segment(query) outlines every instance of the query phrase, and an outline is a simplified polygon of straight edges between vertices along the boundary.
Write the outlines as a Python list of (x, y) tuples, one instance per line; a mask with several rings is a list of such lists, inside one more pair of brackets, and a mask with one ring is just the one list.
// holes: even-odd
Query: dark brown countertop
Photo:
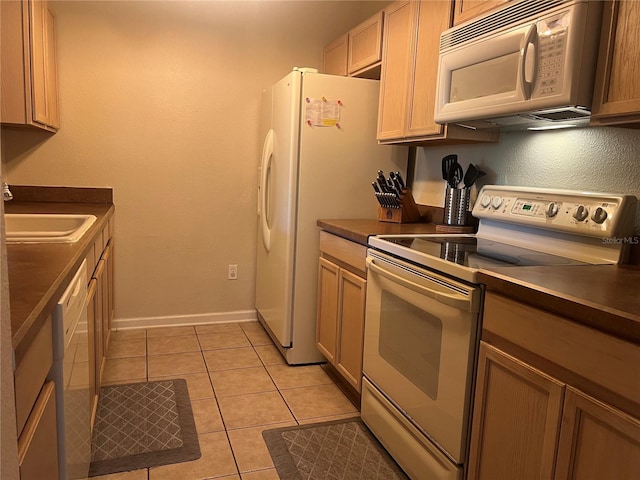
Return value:
[(594, 265), (592, 266), (512, 267), (497, 268), (491, 271), (481, 271), (479, 278), (480, 282), (486, 285), (488, 291), (492, 291), (609, 333), (640, 344), (640, 265)]
[[(640, 344), (640, 265), (595, 265), (585, 266), (508, 267), (480, 271), (479, 281), (489, 290), (606, 332), (636, 343)], [(327, 231), (365, 245), (369, 235), (390, 234), (435, 233), (435, 224), (421, 223), (397, 224), (368, 220), (318, 220), (317, 225)]]
[(61, 213), (94, 214), (98, 219), (78, 242), (62, 244), (27, 244), (7, 243), (7, 250), (12, 339), (17, 360), (21, 357), (40, 327), (52, 311), (58, 299), (87, 254), (97, 235), (104, 227), (116, 209), (112, 203), (80, 203), (30, 202), (12, 201), (5, 204), (5, 213)]
[(331, 220), (319, 219), (316, 224), (324, 230), (360, 244), (367, 245), (369, 235), (398, 234), (436, 233), (436, 226), (432, 223), (406, 223), (402, 224), (363, 219), (329, 219)]

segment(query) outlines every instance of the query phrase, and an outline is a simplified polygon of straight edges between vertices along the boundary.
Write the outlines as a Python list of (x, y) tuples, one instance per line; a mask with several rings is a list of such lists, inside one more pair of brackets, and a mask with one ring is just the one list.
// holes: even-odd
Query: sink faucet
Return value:
[(9, 201), (13, 199), (13, 195), (10, 190), (9, 186), (6, 182), (2, 182), (2, 195), (4, 202)]

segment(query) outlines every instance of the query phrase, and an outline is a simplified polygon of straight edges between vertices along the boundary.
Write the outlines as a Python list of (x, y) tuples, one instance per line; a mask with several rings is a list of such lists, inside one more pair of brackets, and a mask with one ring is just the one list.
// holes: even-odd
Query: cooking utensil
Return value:
[(446, 155), (442, 160), (442, 176), (443, 180), (448, 181), (451, 170), (453, 165), (457, 163), (457, 154)]
[(468, 168), (466, 173), (465, 173), (463, 181), (465, 188), (469, 188), (481, 177), (485, 175), (485, 172), (479, 170), (471, 163)]
[(448, 175), (447, 182), (450, 188), (457, 188), (463, 178), (463, 169), (457, 161), (454, 161), (449, 170)]
[(376, 194), (377, 193), (381, 193), (380, 189), (377, 183), (376, 182), (372, 182), (372, 186)]
[(404, 190), (406, 188), (406, 184), (403, 179), (399, 171), (396, 171), (395, 174), (396, 179), (400, 185), (401, 189), (402, 190)]

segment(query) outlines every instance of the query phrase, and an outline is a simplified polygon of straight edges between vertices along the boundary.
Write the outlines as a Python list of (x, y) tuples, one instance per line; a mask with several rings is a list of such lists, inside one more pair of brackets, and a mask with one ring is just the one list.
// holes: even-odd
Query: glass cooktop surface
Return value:
[(407, 248), (417, 253), (438, 258), (464, 266), (474, 268), (483, 268), (513, 266), (539, 266), (562, 265), (586, 265), (586, 263), (569, 258), (550, 254), (472, 236), (426, 236), (415, 236), (397, 237), (385, 236), (383, 240), (402, 247)]

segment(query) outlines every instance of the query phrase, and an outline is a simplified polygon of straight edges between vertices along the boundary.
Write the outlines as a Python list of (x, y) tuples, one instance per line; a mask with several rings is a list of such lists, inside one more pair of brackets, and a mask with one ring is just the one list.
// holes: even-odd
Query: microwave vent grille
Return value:
[(440, 52), (477, 38), (491, 32), (495, 32), (505, 27), (519, 23), (531, 17), (567, 3), (567, 0), (523, 0), (515, 2), (511, 2), (503, 8), (467, 24), (447, 30), (441, 35), (440, 44)]
[(578, 108), (567, 108), (562, 110), (550, 111), (542, 111), (534, 112), (525, 116), (537, 120), (543, 120), (557, 122), (586, 118), (590, 117), (590, 112), (587, 110), (582, 110)]

